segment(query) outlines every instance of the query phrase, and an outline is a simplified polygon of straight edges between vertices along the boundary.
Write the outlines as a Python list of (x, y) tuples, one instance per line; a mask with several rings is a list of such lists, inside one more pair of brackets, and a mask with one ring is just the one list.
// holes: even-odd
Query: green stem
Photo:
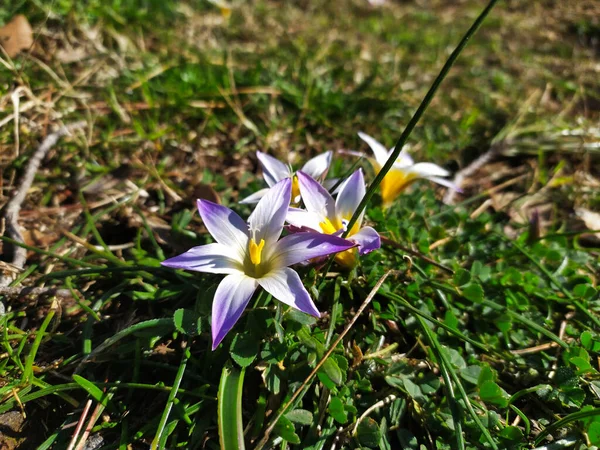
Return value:
[(497, 2), (497, 0), (490, 0), (488, 4), (475, 21), (463, 37), (442, 68), (439, 74), (435, 80), (398, 140), (392, 153), (369, 187), (365, 195), (358, 206), (348, 224), (343, 237), (347, 237), (349, 230), (351, 230), (357, 221), (360, 214), (364, 210), (374, 194), (375, 191), (380, 184), (399, 156), (402, 149), (408, 140), (413, 130), (434, 97), (439, 87), (449, 72), (455, 62), (471, 38), (479, 28), (485, 19)]

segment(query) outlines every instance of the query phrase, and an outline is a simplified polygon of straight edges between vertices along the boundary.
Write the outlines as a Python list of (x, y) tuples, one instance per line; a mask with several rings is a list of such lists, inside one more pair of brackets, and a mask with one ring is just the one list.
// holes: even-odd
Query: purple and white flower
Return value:
[(355, 244), (339, 237), (310, 232), (295, 233), (279, 239), (282, 231), (291, 197), (291, 179), (286, 178), (273, 186), (260, 201), (246, 223), (232, 209), (204, 200), (198, 200), (198, 209), (203, 222), (216, 243), (195, 247), (180, 255), (166, 260), (162, 264), (167, 267), (227, 275), (217, 287), (212, 308), (212, 334), (214, 350), (239, 319), (256, 289), (260, 286), (278, 300), (308, 314), (319, 318), (320, 314), (297, 274), (289, 265), (351, 249)]
[[(306, 210), (295, 208), (289, 208), (286, 219), (289, 224), (300, 229), (308, 229), (331, 235), (340, 235), (346, 231), (346, 227), (366, 192), (365, 184), (362, 169), (358, 169), (340, 187), (339, 192), (335, 201), (329, 192), (310, 176), (301, 171), (297, 173), (300, 191)], [(380, 247), (380, 237), (376, 230), (368, 226), (361, 226), (365, 215), (363, 211), (354, 225), (347, 235), (348, 239), (358, 244), (358, 254), (363, 255)], [(353, 267), (356, 263), (355, 249), (336, 254), (336, 261), (345, 267)]]
[[(381, 192), (382, 202), (385, 207), (390, 206), (399, 194), (407, 188), (410, 184), (418, 179), (426, 179), (447, 187), (454, 189), (458, 189), (455, 184), (443, 178), (451, 175), (447, 170), (433, 163), (415, 163), (408, 151), (407, 146), (405, 146), (400, 153), (394, 164), (390, 170), (385, 176), (381, 184)], [(394, 148), (392, 148), (388, 151), (383, 145), (373, 138), (365, 133), (359, 132), (358, 136), (370, 146), (375, 158), (368, 158), (377, 173), (379, 172), (393, 152)]]
[[(265, 153), (257, 151), (257, 157), (262, 168), (263, 172), (263, 176), (269, 187), (273, 187), (278, 182), (287, 178), (292, 179), (292, 194), (291, 196), (293, 203), (297, 204), (300, 200), (300, 194), (298, 186), (298, 180), (290, 165), (285, 164)], [(333, 151), (328, 151), (311, 159), (305, 163), (301, 170), (310, 175), (316, 180), (323, 181), (326, 175), (332, 160)], [(266, 194), (268, 188), (260, 190), (240, 201), (243, 204), (255, 204)]]

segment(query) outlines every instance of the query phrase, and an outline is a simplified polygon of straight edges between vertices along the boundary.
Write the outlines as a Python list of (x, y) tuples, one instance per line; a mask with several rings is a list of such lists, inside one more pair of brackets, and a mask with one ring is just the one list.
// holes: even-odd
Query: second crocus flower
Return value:
[[(295, 208), (290, 208), (286, 219), (288, 223), (297, 228), (317, 231), (325, 234), (340, 235), (346, 231), (347, 225), (358, 206), (366, 191), (363, 172), (359, 168), (340, 186), (336, 201), (328, 191), (309, 175), (301, 171), (297, 173), (299, 188), (306, 210)], [(358, 254), (363, 255), (380, 247), (380, 236), (372, 227), (362, 225), (364, 217), (363, 211), (354, 226), (348, 232), (346, 238), (358, 244)], [(351, 249), (344, 252), (338, 253), (335, 258), (338, 263), (347, 268), (353, 268), (357, 262), (357, 249)]]

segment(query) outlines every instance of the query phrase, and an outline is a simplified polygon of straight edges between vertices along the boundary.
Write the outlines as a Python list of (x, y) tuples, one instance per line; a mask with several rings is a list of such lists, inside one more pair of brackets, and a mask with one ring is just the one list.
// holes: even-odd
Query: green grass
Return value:
[[(9, 440), (26, 448), (67, 448), (86, 402), (91, 399), (92, 437), (104, 448), (219, 448), (218, 393), (224, 366), (244, 367), (241, 411), (246, 447), (323, 449), (335, 448), (530, 448), (556, 441), (582, 448), (600, 443), (599, 401), (600, 305), (597, 289), (598, 247), (572, 212), (576, 208), (598, 209), (598, 104), (596, 26), (593, 2), (550, 6), (545, 2), (500, 2), (459, 59), (408, 140), (417, 159), (460, 169), (495, 144), (502, 148), (500, 162), (468, 181), (460, 204), (444, 206), (440, 189), (418, 182), (386, 212), (373, 199), (366, 215), (381, 234), (437, 262), (438, 266), (387, 245), (363, 258), (356, 272), (325, 277), (315, 268), (299, 269), (323, 316), (319, 321), (285, 308), (262, 292), (216, 351), (210, 351), (210, 308), (219, 277), (164, 269), (159, 261), (210, 240), (193, 207), (211, 186), (222, 201), (246, 217), (251, 209), (235, 202), (263, 185), (256, 173), (256, 149), (296, 162), (329, 149), (364, 149), (355, 132), (364, 130), (389, 146), (396, 142), (454, 47), (485, 5), (480, 2), (399, 2), (376, 8), (363, 1), (234, 3), (229, 20), (210, 3), (125, 0), (111, 2), (33, 1), (0, 7), (0, 24), (19, 12), (28, 16), (37, 34), (32, 56), (22, 55), (0, 67), (0, 82), (1, 120), (14, 112), (10, 96), (18, 85), (30, 89), (21, 99), (18, 157), (13, 122), (0, 127), (2, 203), (11, 195), (12, 175), (19, 174), (42, 137), (57, 123), (88, 119), (89, 129), (62, 142), (49, 153), (21, 212), (29, 263), (17, 282), (72, 289), (74, 299), (4, 298), (10, 312), (1, 318), (0, 424), (8, 427), (9, 411), (27, 413)], [(352, 318), (377, 281), (390, 269), (395, 271), (278, 424), (271, 423)], [(334, 177), (345, 173), (355, 161), (339, 155), (331, 170)], [(485, 191), (522, 173), (523, 178), (497, 193)], [(230, 419), (236, 422), (234, 405), (226, 405)], [(540, 222), (529, 220), (533, 209), (540, 211)]]

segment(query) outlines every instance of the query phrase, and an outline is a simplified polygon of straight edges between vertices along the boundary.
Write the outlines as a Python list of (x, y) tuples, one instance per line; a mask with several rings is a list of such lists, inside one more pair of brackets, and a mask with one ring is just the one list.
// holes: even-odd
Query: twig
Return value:
[(367, 409), (360, 417), (356, 422), (353, 429), (352, 434), (354, 436), (356, 435), (357, 429), (361, 422), (372, 412), (390, 403), (396, 399), (396, 395), (392, 394), (379, 401)]
[(292, 396), (287, 402), (279, 411), (266, 429), (263, 437), (254, 450), (261, 450), (267, 442), (270, 435), (278, 421), (285, 413), (316, 374), (338, 345), (349, 331), (354, 325), (362, 313), (377, 293), (386, 279), (393, 270), (388, 270), (379, 280), (370, 292), (351, 320), (346, 327), (330, 347), (315, 367), (303, 382), (296, 390)]
[(0, 295), (10, 297), (42, 296), (53, 296), (65, 298), (71, 298), (73, 296), (69, 289), (64, 289), (49, 287), (22, 287), (16, 286), (12, 287), (6, 286), (0, 286)]
[[(33, 154), (28, 163), (24, 173), (20, 181), (20, 185), (13, 196), (5, 206), (3, 216), (5, 223), (5, 234), (17, 242), (24, 243), (23, 237), (19, 228), (18, 220), (21, 207), (32, 184), (39, 167), (49, 150), (63, 137), (70, 134), (71, 131), (85, 127), (87, 122), (81, 121), (60, 128), (55, 132), (47, 136)], [(20, 269), (25, 266), (27, 252), (25, 248), (16, 246), (12, 246), (12, 265)], [(0, 287), (8, 286), (12, 279), (3, 275), (0, 278)]]
[(79, 435), (82, 429), (92, 404), (92, 400), (88, 399), (85, 406), (79, 419), (75, 430), (73, 434), (67, 450), (73, 450), (74, 447), (79, 437)]

